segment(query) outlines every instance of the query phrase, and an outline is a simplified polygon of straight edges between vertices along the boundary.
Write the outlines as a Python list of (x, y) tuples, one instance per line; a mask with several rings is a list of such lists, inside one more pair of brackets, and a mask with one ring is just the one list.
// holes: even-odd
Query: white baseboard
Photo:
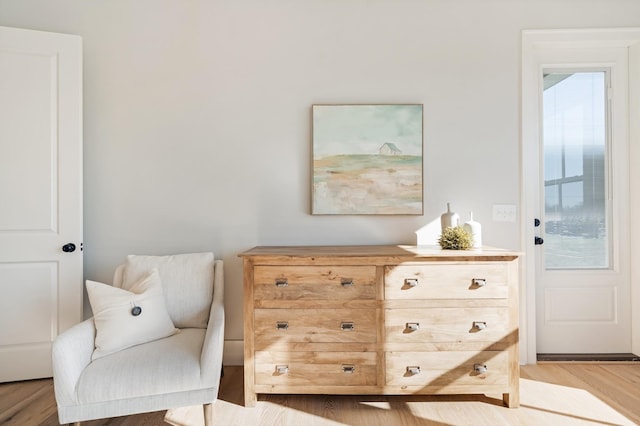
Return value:
[(225, 340), (224, 346), (223, 361), (223, 365), (238, 366), (243, 366), (243, 340)]

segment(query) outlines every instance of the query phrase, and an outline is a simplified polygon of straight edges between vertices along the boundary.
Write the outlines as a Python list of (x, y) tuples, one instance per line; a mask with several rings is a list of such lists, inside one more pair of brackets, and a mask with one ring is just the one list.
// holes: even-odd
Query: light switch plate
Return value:
[(516, 222), (517, 210), (516, 205), (510, 204), (493, 204), (493, 221), (498, 222)]

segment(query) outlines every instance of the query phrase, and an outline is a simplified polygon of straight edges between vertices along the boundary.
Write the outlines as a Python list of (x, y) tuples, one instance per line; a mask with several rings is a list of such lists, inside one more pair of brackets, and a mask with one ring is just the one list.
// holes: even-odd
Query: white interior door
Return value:
[(51, 345), (57, 335), (82, 319), (83, 292), (82, 276), (82, 44), (78, 36), (0, 27), (0, 382), (20, 380), (52, 376)]
[[(533, 31), (525, 33), (523, 43), (523, 182), (526, 217), (524, 234), (527, 257), (527, 309), (528, 346), (528, 362), (535, 362), (535, 353), (629, 353), (632, 347), (630, 223), (629, 122), (629, 71), (628, 64), (630, 39), (619, 31), (586, 31)], [(534, 245), (534, 237), (542, 239), (545, 243)], [(540, 219), (540, 224), (534, 228), (534, 218)]]

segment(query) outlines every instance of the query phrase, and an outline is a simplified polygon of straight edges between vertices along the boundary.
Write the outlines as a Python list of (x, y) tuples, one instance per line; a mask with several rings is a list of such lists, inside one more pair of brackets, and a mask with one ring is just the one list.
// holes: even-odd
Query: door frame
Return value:
[[(538, 64), (536, 60), (536, 50), (547, 48), (573, 48), (577, 47), (590, 48), (623, 47), (629, 49), (629, 117), (637, 117), (629, 120), (629, 162), (637, 165), (640, 161), (640, 111), (640, 28), (618, 28), (614, 29), (543, 30), (522, 30), (521, 141), (521, 219), (521, 249), (525, 254), (521, 271), (521, 363), (534, 365), (537, 361), (536, 337), (536, 247), (533, 243), (535, 235), (533, 224), (539, 208), (538, 203), (534, 196), (539, 179), (540, 154), (538, 148), (540, 136), (538, 78)], [(640, 264), (631, 262), (630, 278), (631, 304), (631, 345), (633, 353), (640, 354), (640, 327), (632, 326), (640, 323)], [(640, 217), (640, 170), (630, 167), (629, 174), (630, 185), (629, 204), (629, 218)], [(630, 224), (630, 259), (640, 252), (640, 221), (631, 219)]]

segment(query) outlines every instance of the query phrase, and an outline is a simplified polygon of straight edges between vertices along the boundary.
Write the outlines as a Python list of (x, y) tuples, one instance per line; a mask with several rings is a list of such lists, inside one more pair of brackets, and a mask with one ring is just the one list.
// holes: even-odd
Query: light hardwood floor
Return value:
[[(419, 426), (472, 425), (476, 426), (521, 425), (599, 425), (604, 426), (640, 424), (640, 363), (628, 364), (555, 364), (549, 363), (521, 367), (521, 408), (513, 409), (502, 407), (500, 395), (407, 397), (403, 396), (262, 396), (255, 408), (243, 408), (243, 380), (241, 367), (225, 367), (225, 376), (222, 381), (219, 400), (214, 405), (214, 420), (221, 426), (239, 425), (330, 426), (338, 425), (363, 426)], [(0, 425), (58, 425), (52, 380), (45, 379), (31, 381), (0, 384)], [(202, 425), (202, 407), (186, 407), (174, 410), (82, 423), (89, 426), (106, 425), (160, 425), (169, 423), (176, 425)]]

